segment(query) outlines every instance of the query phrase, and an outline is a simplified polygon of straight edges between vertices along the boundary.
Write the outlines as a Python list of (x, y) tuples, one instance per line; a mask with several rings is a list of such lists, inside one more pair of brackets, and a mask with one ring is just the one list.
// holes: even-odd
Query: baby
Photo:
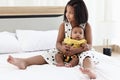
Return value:
[[(84, 39), (84, 31), (82, 27), (81, 26), (77, 26), (73, 28), (71, 33), (71, 37), (68, 37), (64, 39), (63, 44), (63, 45), (67, 45), (68, 47), (71, 46), (75, 48), (83, 47), (84, 49), (84, 44), (88, 42)], [(59, 53), (55, 55), (56, 60), (57, 64), (55, 65), (60, 66), (73, 67), (77, 65), (79, 61), (77, 54), (72, 56), (69, 56), (65, 55), (65, 52), (57, 52)]]

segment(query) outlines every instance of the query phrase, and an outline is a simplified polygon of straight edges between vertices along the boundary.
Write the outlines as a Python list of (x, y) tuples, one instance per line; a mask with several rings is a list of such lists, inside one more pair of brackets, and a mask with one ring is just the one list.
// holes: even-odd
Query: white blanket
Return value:
[[(0, 57), (0, 80), (89, 80), (87, 75), (84, 74), (80, 72), (79, 67), (80, 66), (72, 67), (74, 68), (59, 67), (55, 67), (57, 66), (47, 64), (43, 65), (33, 65), (28, 67), (27, 69), (23, 70), (19, 70), (16, 66), (12, 65), (7, 62), (8, 55), (11, 55), (15, 57), (23, 57), (23, 58), (32, 56), (41, 54), (43, 52), (31, 52), (29, 53), (25, 53), (9, 54), (1, 54)], [(96, 53), (96, 54), (99, 58), (100, 62), (99, 64), (95, 66), (95, 71), (97, 75), (97, 79), (95, 80), (120, 80), (120, 62), (116, 60), (115, 59), (108, 56), (104, 55), (101, 53)]]

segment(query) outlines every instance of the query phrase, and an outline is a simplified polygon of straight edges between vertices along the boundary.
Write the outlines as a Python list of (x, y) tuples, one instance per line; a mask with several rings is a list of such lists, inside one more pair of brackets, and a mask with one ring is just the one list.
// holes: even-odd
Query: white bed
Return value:
[[(42, 53), (44, 53), (43, 51), (40, 51), (36, 52), (20, 53), (12, 54), (1, 54), (0, 57), (0, 80), (89, 80), (87, 76), (81, 73), (79, 69), (79, 66), (73, 67), (74, 68), (59, 67), (55, 67), (57, 66), (47, 64), (43, 65), (37, 65), (29, 66), (27, 69), (23, 70), (19, 70), (17, 67), (10, 64), (6, 61), (8, 56), (9, 55), (11, 55), (15, 57), (28, 57), (32, 56), (39, 55)], [(97, 79), (95, 80), (119, 80), (120, 78), (119, 73), (120, 75), (120, 63), (112, 58), (109, 57), (101, 54), (101, 53), (96, 54), (99, 56), (100, 62), (95, 68), (95, 71), (97, 75)]]
[[(61, 21), (61, 17), (47, 17), (45, 20), (49, 21), (49, 20), (53, 21), (52, 23), (55, 23), (56, 20), (56, 25), (50, 24), (51, 22), (49, 22), (46, 25), (42, 22), (40, 21), (44, 21), (44, 19), (45, 18), (10, 18), (0, 19), (0, 61), (0, 80), (89, 80), (87, 76), (81, 73), (78, 66), (71, 68), (61, 67), (57, 67), (54, 65), (44, 64), (46, 65), (33, 65), (24, 70), (20, 70), (15, 66), (8, 63), (7, 60), (8, 56), (11, 55), (15, 57), (19, 57), (23, 58), (37, 55), (44, 54), (46, 52), (41, 50), (46, 50), (46, 49), (55, 47), (55, 43), (57, 35), (58, 30), (58, 23), (61, 23), (58, 21)], [(97, 79), (95, 80), (120, 80), (120, 75), (119, 77), (120, 71), (120, 62), (113, 58), (102, 54), (103, 53), (96, 53), (96, 55), (98, 58), (100, 62), (95, 67), (95, 71), (97, 75)], [(15, 33), (11, 33), (12, 30)], [(6, 31), (7, 32), (2, 32), (2, 31)], [(42, 42), (45, 41), (45, 43)], [(55, 27), (50, 27), (53, 26)], [(43, 31), (46, 30), (48, 31)], [(42, 36), (42, 41), (41, 39)]]

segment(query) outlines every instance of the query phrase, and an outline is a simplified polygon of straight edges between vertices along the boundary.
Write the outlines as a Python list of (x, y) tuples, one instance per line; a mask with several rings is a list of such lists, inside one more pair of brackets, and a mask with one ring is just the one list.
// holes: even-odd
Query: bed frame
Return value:
[(60, 23), (60, 20), (61, 22), (63, 17), (59, 17), (63, 15), (64, 11), (64, 6), (27, 6), (25, 7), (0, 7), (0, 31), (6, 31), (15, 32), (16, 29), (25, 29), (40, 30), (58, 29), (58, 27)]
[(64, 8), (63, 6), (55, 6), (57, 7), (53, 6), (33, 6), (35, 7), (31, 6), (26, 6), (28, 7), (0, 7), (0, 18), (7, 18), (11, 17), (9, 18), (18, 17), (24, 16), (25, 18), (26, 16), (29, 17), (40, 16), (42, 17), (47, 16), (45, 17), (52, 16), (58, 16), (63, 14)]

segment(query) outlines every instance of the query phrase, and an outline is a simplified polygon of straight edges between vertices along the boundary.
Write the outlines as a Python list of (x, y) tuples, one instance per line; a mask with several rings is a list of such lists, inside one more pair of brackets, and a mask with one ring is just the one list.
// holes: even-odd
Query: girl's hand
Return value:
[(71, 53), (70, 52), (70, 46), (63, 44), (62, 45), (62, 49), (61, 49), (63, 53), (67, 56), (67, 54)]
[(75, 48), (71, 46), (70, 49), (68, 56), (70, 56), (74, 55), (78, 53), (82, 53), (81, 52), (90, 50), (90, 48), (88, 44), (84, 44), (79, 48)]
[(76, 48), (71, 46), (70, 49), (70, 51), (68, 55), (69, 56), (76, 55), (74, 54), (80, 53), (80, 48)]
[(90, 48), (88, 44), (82, 44), (81, 47), (82, 47), (84, 51), (86, 51), (90, 50)]

